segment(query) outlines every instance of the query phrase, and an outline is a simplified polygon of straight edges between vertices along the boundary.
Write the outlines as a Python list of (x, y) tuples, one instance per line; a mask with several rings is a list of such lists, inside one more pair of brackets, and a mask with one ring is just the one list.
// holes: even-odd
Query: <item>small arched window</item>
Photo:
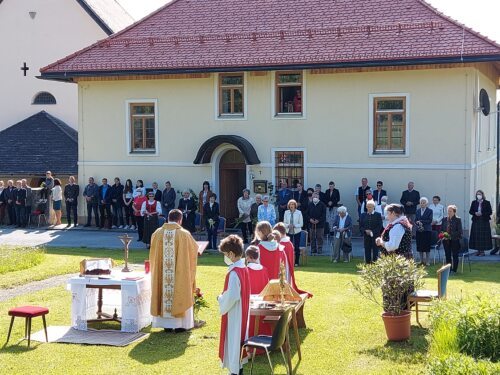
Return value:
[(39, 93), (35, 95), (34, 99), (32, 104), (37, 105), (45, 105), (56, 104), (56, 100), (54, 96), (51, 93), (47, 92), (39, 92)]

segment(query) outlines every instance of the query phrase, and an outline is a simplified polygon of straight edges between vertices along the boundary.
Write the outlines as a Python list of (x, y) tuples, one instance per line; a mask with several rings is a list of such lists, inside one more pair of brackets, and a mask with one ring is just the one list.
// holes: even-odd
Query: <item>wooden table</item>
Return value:
[[(284, 308), (278, 306), (278, 301), (275, 307), (269, 308), (263, 308), (251, 307), (250, 314), (256, 317), (255, 321), (254, 334), (256, 336), (258, 335), (260, 318), (261, 316), (268, 317), (272, 316), (275, 317), (281, 317), (286, 309), (293, 306), (292, 315), (292, 319), (293, 329), (296, 341), (298, 356), (301, 361), (301, 355), (300, 340), (298, 328), (306, 328), (306, 325), (303, 314), (303, 310), (305, 302), (308, 297), (308, 293), (300, 294), (301, 301), (295, 302), (287, 302)], [(289, 343), (287, 343), (286, 348), (288, 356), (289, 368), (292, 368)]]

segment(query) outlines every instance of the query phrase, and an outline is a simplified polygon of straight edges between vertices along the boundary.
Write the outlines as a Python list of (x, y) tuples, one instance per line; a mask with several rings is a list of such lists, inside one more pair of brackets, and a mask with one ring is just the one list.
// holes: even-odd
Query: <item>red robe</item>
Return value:
[[(261, 292), (269, 282), (269, 277), (267, 269), (261, 265), (254, 263), (249, 263), (247, 266), (250, 278), (250, 286), (251, 294), (259, 295)], [(262, 322), (264, 317), (261, 317), (259, 321), (259, 326), (258, 335), (272, 335), (272, 330), (270, 325)], [(249, 323), (249, 329), (248, 333), (249, 337), (255, 336), (255, 316), (251, 316)]]
[(286, 256), (283, 250), (283, 247), (276, 242), (261, 241), (258, 246), (259, 250), (260, 263), (268, 270), (270, 279), (279, 279), (280, 265), (281, 262), (284, 262), (286, 267)]
[[(247, 268), (234, 267), (231, 271), (226, 274), (225, 282), (223, 292), (227, 291), (229, 280), (229, 276), (231, 272), (235, 272), (239, 278), (241, 291), (240, 289), (242, 311), (240, 348), (246, 338), (247, 330), (247, 323), (249, 319), (250, 303), (250, 280), (248, 270)], [(223, 362), (224, 356), (224, 348), (228, 323), (228, 315), (226, 312), (221, 319), (221, 325), (219, 349), (219, 357)]]
[(287, 280), (296, 291), (300, 294), (307, 293), (309, 299), (313, 296), (310, 292), (304, 291), (298, 288), (295, 280), (294, 269), (294, 259), (295, 255), (293, 243), (289, 239), (289, 237), (285, 237), (279, 244), (283, 246), (285, 255), (286, 255), (288, 276)]

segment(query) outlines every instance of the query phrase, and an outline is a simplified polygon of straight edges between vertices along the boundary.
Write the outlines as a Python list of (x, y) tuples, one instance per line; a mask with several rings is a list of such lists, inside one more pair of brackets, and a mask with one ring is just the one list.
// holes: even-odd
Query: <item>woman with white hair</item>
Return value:
[(428, 200), (425, 196), (420, 199), (420, 207), (416, 211), (415, 221), (416, 229), (416, 242), (417, 250), (420, 254), (420, 260), (422, 265), (430, 266), (429, 259), (431, 244), (431, 238), (433, 215), (433, 211), (428, 207)]
[(344, 251), (344, 247), (342, 246), (346, 240), (350, 241), (352, 230), (352, 218), (348, 215), (346, 206), (342, 206), (337, 209), (337, 215), (334, 220), (332, 230), (334, 233), (334, 239), (332, 259), (335, 264), (340, 260), (340, 254), (341, 246), (343, 253), (344, 263), (348, 262), (348, 256), (349, 252)]
[(365, 257), (365, 263), (369, 264), (377, 260), (379, 253), (379, 249), (374, 240), (379, 237), (383, 229), (382, 217), (379, 213), (375, 211), (376, 203), (372, 200), (366, 201), (367, 212), (362, 212), (360, 218), (360, 229), (363, 234)]
[(189, 191), (186, 188), (183, 192), (183, 197), (179, 201), (178, 208), (183, 214), (182, 226), (187, 230), (193, 233), (195, 230), (195, 213), (197, 208), (195, 204), (194, 200)]

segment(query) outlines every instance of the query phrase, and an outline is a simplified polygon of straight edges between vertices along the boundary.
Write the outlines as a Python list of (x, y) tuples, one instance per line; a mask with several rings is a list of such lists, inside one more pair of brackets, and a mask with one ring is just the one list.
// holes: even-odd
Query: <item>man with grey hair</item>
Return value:
[(196, 206), (194, 200), (189, 191), (186, 188), (183, 192), (183, 198), (179, 199), (178, 209), (182, 212), (183, 216), (182, 221), (182, 226), (186, 229), (191, 233), (195, 232), (195, 218)]
[(310, 232), (311, 254), (322, 254), (323, 239), (324, 235), (324, 230), (326, 218), (326, 208), (325, 204), (319, 199), (319, 194), (316, 190), (313, 194), (312, 202), (310, 203), (308, 209), (308, 216), (310, 224)]
[[(415, 224), (415, 216), (417, 207), (420, 202), (420, 193), (416, 190), (414, 190), (414, 182), (411, 180), (408, 184), (408, 189), (402, 192), (402, 196), (401, 197), (400, 202), (404, 207), (404, 214), (412, 224)], [(412, 232), (413, 236), (415, 235), (416, 229), (413, 225)]]

